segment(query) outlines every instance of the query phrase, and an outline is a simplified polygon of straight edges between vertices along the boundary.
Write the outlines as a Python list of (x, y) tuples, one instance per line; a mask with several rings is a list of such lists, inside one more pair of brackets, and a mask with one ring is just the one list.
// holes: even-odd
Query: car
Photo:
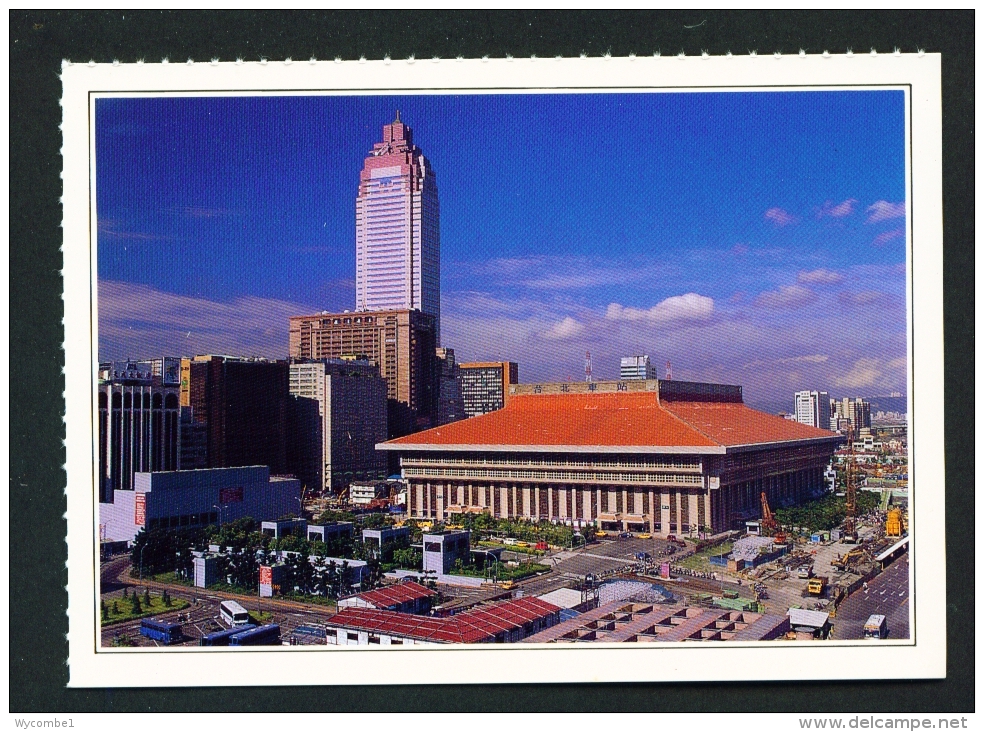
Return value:
[(651, 558), (651, 555), (647, 552), (638, 552), (635, 556), (637, 560), (643, 561)]
[(622, 531), (618, 534), (618, 538), (631, 538), (631, 533)]
[(648, 533), (642, 533), (637, 535), (637, 538), (642, 539), (651, 539), (652, 535)]
[(600, 530), (599, 530), (595, 532), (595, 536), (600, 537), (604, 537), (608, 535), (606, 531)]
[(666, 537), (666, 541), (674, 543), (677, 542), (677, 538), (675, 535), (671, 534)]

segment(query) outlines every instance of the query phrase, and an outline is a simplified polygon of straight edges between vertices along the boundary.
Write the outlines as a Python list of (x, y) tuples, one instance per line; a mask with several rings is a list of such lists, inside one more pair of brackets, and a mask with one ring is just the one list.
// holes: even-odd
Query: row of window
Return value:
[(212, 512), (208, 513), (192, 514), (186, 515), (156, 518), (152, 518), (147, 521), (147, 529), (162, 528), (172, 528), (184, 526), (195, 526), (212, 524), (216, 523), (218, 517), (217, 512)]
[(466, 458), (448, 458), (414, 457), (403, 457), (403, 465), (419, 465), (450, 466), (465, 465), (538, 467), (588, 469), (604, 468), (637, 469), (688, 470), (701, 471), (701, 462), (677, 460), (671, 461), (569, 460), (534, 459), (517, 457), (505, 458), (482, 457)]
[(597, 483), (630, 483), (703, 485), (703, 479), (701, 475), (638, 473), (582, 473), (562, 471), (549, 471), (493, 469), (447, 468), (425, 468), (405, 467), (403, 472), (406, 477), (426, 477), (493, 478), (523, 480), (563, 481)]

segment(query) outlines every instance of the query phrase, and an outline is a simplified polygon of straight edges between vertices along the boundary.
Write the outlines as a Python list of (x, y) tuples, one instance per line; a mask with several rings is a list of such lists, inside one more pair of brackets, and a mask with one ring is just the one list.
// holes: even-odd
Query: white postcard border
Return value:
[[(940, 57), (936, 53), (835, 56), (444, 60), (391, 61), (126, 64), (63, 64), (65, 373), (70, 687), (125, 686), (488, 683), (934, 678), (945, 676), (944, 472), (942, 244), (942, 181)], [(910, 146), (907, 177), (909, 264), (910, 487), (912, 543), (910, 556), (912, 640), (868, 645), (846, 642), (729, 644), (424, 646), (396, 648), (261, 648), (238, 651), (183, 649), (98, 649), (98, 598), (94, 593), (98, 569), (97, 514), (94, 500), (93, 379), (98, 364), (94, 288), (87, 273), (95, 273), (94, 169), (89, 119), (93, 95), (340, 94), (549, 93), (748, 89), (856, 88), (860, 86), (889, 86), (908, 89)]]

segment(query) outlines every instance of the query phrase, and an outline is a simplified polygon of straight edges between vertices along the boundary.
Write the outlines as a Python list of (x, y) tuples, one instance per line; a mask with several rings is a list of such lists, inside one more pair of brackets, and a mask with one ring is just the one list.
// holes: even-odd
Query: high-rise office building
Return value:
[(657, 379), (656, 366), (650, 362), (650, 357), (647, 355), (636, 355), (638, 356), (622, 357), (620, 365), (620, 380), (638, 380)]
[(831, 420), (830, 415), (830, 398), (828, 392), (816, 391), (801, 391), (794, 394), (794, 413), (797, 422), (826, 430), (830, 429)]
[(190, 400), (193, 420), (205, 426), (206, 458), (209, 469), (266, 465), (275, 476), (290, 473), (286, 451), (286, 433), (288, 398), (288, 365), (286, 361), (274, 361), (223, 356), (199, 356), (190, 363)]
[(518, 383), (518, 365), (514, 362), (474, 362), (459, 364), (459, 373), (464, 411), (469, 418), (501, 409), (505, 406), (509, 385)]
[(436, 352), (436, 322), (434, 316), (415, 310), (393, 310), (395, 311), (328, 313), (290, 317), (289, 352), (292, 359), (323, 359), (364, 358), (376, 365), (387, 386), (388, 412), (388, 428), (390, 436), (403, 435), (435, 425), (439, 392), (439, 371)]
[(179, 397), (179, 377), (175, 371), (162, 366), (173, 366), (179, 359), (164, 358), (153, 361), (119, 361), (100, 365), (98, 387), (99, 435), (99, 497), (101, 502), (113, 502), (114, 490), (133, 490), (133, 473), (178, 470), (181, 466), (181, 427)]
[(836, 423), (838, 431), (845, 431), (848, 426), (857, 436), (861, 428), (871, 428), (871, 412), (870, 403), (863, 399), (846, 397), (841, 400), (831, 400), (832, 413), (831, 420), (832, 424)]
[(438, 337), (440, 324), (440, 245), (438, 193), (434, 171), (420, 149), (413, 144), (412, 130), (401, 121), (397, 112), (395, 121), (383, 127), (383, 140), (375, 145), (366, 159), (361, 173), (356, 205), (356, 311), (420, 310), (434, 316)]
[(439, 425), (447, 424), (467, 418), (464, 408), (459, 366), (456, 361), (455, 353), (452, 348), (438, 347), (437, 352), (438, 365), (440, 373), (439, 378), (439, 389), (437, 423)]
[(387, 456), (375, 450), (375, 445), (387, 439), (386, 384), (379, 375), (378, 367), (365, 360), (320, 360), (291, 363), (289, 367), (289, 389), (292, 396), (288, 446), (290, 461), (297, 476), (310, 491), (338, 492), (354, 481), (378, 480), (386, 477)]

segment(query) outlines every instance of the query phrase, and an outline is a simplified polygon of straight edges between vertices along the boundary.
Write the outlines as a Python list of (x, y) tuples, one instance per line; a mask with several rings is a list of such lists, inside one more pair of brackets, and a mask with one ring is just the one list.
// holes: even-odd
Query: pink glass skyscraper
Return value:
[(419, 310), (434, 316), (439, 334), (440, 322), (440, 245), (438, 192), (434, 172), (421, 150), (413, 144), (412, 130), (401, 121), (397, 112), (394, 122), (383, 127), (383, 141), (375, 144), (362, 169), (356, 207), (356, 310), (361, 311), (394, 310)]

